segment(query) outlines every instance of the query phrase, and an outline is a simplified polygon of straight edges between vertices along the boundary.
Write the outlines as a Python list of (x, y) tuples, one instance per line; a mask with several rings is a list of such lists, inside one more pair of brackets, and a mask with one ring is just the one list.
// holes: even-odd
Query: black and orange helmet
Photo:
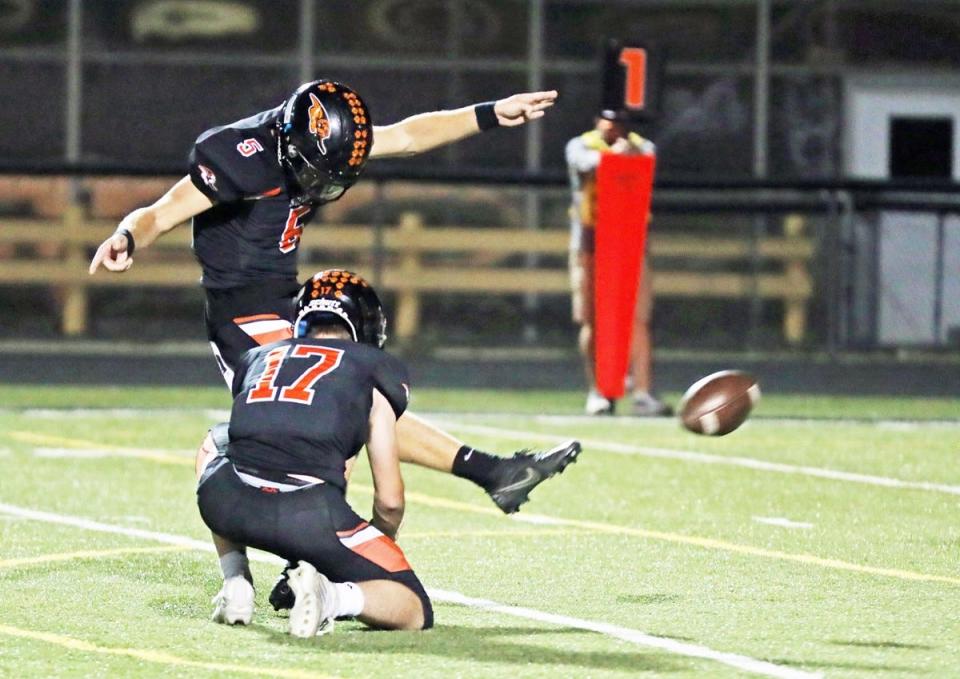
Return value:
[(386, 340), (386, 318), (379, 298), (372, 286), (360, 276), (352, 272), (339, 269), (333, 269), (318, 272), (302, 286), (295, 299), (294, 337), (307, 337), (312, 326), (332, 320), (337, 320), (349, 329), (355, 341), (381, 348)]
[(308, 203), (319, 204), (336, 200), (358, 179), (369, 155), (373, 142), (373, 127), (368, 108), (356, 92), (346, 85), (328, 80), (318, 80), (302, 84), (282, 106), (278, 124), (279, 139), (278, 158), (288, 177), (291, 204), (298, 205)]

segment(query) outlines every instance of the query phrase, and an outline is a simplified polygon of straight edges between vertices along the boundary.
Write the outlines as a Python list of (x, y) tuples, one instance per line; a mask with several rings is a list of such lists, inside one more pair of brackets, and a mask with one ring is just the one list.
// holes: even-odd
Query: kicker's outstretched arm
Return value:
[(391, 125), (374, 127), (374, 141), (370, 158), (404, 157), (421, 153), (453, 143), (478, 133), (488, 126), (515, 127), (544, 116), (545, 110), (554, 104), (558, 95), (557, 90), (516, 94), (495, 102), (464, 107), (459, 109), (438, 111), (418, 114)]

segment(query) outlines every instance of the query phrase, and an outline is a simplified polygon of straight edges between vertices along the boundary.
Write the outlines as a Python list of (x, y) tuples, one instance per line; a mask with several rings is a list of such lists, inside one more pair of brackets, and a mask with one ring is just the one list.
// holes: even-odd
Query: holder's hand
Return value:
[(99, 246), (89, 266), (89, 273), (94, 274), (101, 265), (109, 271), (120, 273), (129, 269), (132, 265), (133, 259), (127, 252), (129, 243), (127, 237), (122, 233), (117, 232), (113, 234)]

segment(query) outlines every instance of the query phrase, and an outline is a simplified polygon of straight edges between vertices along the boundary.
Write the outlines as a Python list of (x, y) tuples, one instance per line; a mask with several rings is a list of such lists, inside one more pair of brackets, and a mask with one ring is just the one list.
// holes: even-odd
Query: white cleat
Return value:
[(254, 589), (251, 583), (242, 576), (235, 576), (225, 580), (220, 591), (211, 601), (216, 605), (212, 617), (213, 622), (232, 625), (237, 624), (249, 625), (252, 619), (254, 604)]
[(586, 414), (594, 416), (599, 415), (609, 415), (613, 414), (614, 404), (593, 388), (588, 393), (584, 410)]
[(310, 564), (299, 560), (297, 568), (288, 571), (288, 583), (295, 596), (295, 602), (290, 612), (289, 621), (289, 632), (293, 637), (307, 638), (332, 632), (337, 605), (336, 593), (330, 581)]

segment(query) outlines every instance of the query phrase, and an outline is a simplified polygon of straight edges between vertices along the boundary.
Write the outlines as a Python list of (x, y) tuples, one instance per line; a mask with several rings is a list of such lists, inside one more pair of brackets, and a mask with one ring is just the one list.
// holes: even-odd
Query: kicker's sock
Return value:
[(456, 455), (453, 464), (452, 471), (455, 476), (472, 481), (486, 490), (493, 486), (497, 480), (497, 469), (503, 458), (501, 458), (467, 446), (461, 446)]
[(334, 590), (336, 591), (338, 604), (335, 617), (354, 617), (361, 614), (365, 603), (365, 599), (363, 591), (356, 583), (350, 582), (343, 582), (341, 583), (332, 583)]
[(241, 576), (245, 577), (249, 582), (253, 582), (252, 575), (249, 568), (249, 563), (246, 553), (241, 551), (230, 551), (223, 555), (219, 558), (224, 580), (228, 579), (232, 577)]

